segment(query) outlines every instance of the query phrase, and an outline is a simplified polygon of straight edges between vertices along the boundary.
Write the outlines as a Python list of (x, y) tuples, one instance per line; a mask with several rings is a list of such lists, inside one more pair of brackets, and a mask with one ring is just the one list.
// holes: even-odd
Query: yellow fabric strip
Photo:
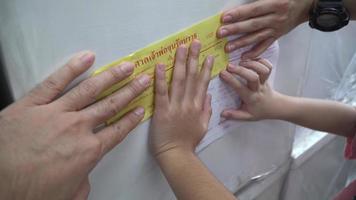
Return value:
[[(173, 70), (175, 53), (178, 46), (184, 44), (189, 45), (195, 39), (200, 40), (202, 47), (200, 57), (200, 65), (209, 54), (215, 56), (215, 62), (212, 73), (212, 77), (216, 76), (221, 71), (227, 67), (229, 56), (224, 51), (224, 47), (227, 42), (227, 39), (216, 39), (216, 31), (221, 25), (220, 18), (220, 14), (218, 14), (202, 21), (177, 33), (171, 35), (161, 40), (151, 44), (129, 55), (100, 68), (93, 73), (94, 76), (125, 61), (135, 63), (135, 68), (134, 73), (128, 78), (121, 82), (114, 85), (110, 88), (102, 93), (97, 99), (101, 99), (111, 94), (125, 85), (136, 77), (141, 74), (147, 74), (154, 77), (154, 70), (157, 63), (162, 63), (167, 66), (166, 71), (167, 83), (170, 83)], [(145, 115), (143, 121), (151, 117), (153, 113), (154, 97), (154, 82), (152, 82), (151, 86), (142, 94), (133, 101), (123, 110), (107, 121), (108, 124), (115, 122), (125, 114), (135, 108), (141, 106), (145, 108)]]

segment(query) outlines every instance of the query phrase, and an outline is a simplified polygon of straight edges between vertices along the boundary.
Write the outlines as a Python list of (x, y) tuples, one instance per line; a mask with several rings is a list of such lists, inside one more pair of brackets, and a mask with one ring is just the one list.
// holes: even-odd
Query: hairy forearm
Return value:
[(317, 100), (305, 98), (289, 97), (291, 96), (280, 95), (278, 102), (280, 110), (279, 114), (276, 114), (275, 118), (287, 121), (309, 128), (321, 131), (327, 132), (346, 137), (349, 137), (354, 135), (356, 131), (356, 111), (353, 107), (337, 102), (325, 100)]
[(194, 153), (190, 152), (186, 152), (177, 150), (172, 150), (169, 152), (163, 153), (156, 158), (165, 176), (174, 192), (178, 200), (217, 200), (215, 199), (224, 200), (235, 200), (235, 198), (209, 171)]

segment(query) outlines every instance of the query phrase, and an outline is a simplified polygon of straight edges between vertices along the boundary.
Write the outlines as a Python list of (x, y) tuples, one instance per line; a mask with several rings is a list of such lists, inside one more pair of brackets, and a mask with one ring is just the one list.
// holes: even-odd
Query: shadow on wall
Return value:
[(0, 42), (0, 110), (1, 110), (13, 102), (13, 96), (10, 90), (9, 83), (7, 77), (7, 72), (4, 65), (3, 60), (4, 60), (3, 58), (1, 40)]

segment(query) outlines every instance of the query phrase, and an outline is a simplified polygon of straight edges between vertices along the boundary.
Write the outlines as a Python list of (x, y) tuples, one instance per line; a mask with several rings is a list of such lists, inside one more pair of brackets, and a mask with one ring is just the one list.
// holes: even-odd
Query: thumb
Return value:
[(246, 111), (240, 110), (226, 109), (228, 110), (224, 110), (221, 114), (221, 116), (227, 119), (240, 120), (246, 121), (250, 121), (254, 119), (253, 115)]

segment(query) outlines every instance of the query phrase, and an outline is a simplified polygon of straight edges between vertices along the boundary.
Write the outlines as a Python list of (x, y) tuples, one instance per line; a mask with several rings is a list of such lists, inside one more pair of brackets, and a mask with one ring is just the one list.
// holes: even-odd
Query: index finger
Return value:
[(231, 23), (235, 22), (240, 21), (254, 17), (268, 14), (273, 12), (276, 8), (275, 2), (267, 1), (261, 1), (261, 0), (255, 2), (238, 6), (230, 10), (224, 12), (220, 20), (224, 23)]

